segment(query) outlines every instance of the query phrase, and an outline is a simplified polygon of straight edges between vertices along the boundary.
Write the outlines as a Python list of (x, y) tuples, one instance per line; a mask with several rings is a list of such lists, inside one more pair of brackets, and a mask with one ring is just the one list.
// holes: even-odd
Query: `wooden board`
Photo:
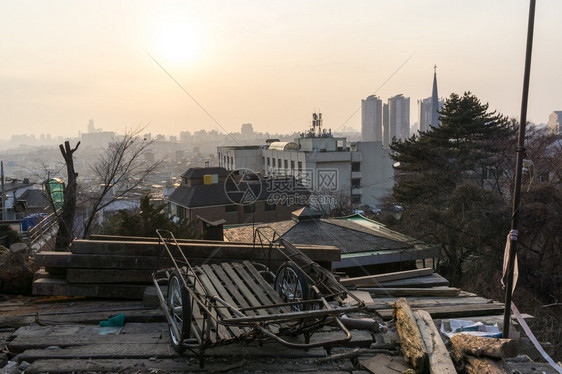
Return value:
[[(494, 303), (492, 304), (472, 304), (448, 306), (428, 307), (422, 308), (426, 311), (434, 318), (457, 318), (469, 316), (488, 315), (495, 313), (501, 314), (504, 309), (504, 305), (499, 303)], [(392, 310), (387, 309), (377, 310), (377, 311), (383, 319), (388, 320), (392, 319)], [(415, 307), (411, 309), (415, 309)]]
[(422, 268), (424, 269), (419, 269), (404, 271), (381, 274), (371, 275), (359, 277), (351, 278), (344, 278), (339, 281), (345, 286), (357, 286), (355, 287), (374, 285), (384, 282), (396, 280), (416, 277), (433, 274), (433, 269), (429, 268)]
[(422, 288), (442, 286), (449, 286), (449, 281), (445, 278), (438, 274), (434, 273), (429, 275), (418, 277), (391, 281), (383, 282), (378, 285), (372, 287), (401, 288)]
[(398, 356), (392, 357), (382, 354), (378, 354), (373, 357), (366, 359), (359, 359), (360, 364), (372, 373), (377, 374), (396, 374), (405, 372), (408, 368), (404, 359)]
[(73, 296), (79, 296), (103, 298), (113, 298), (122, 299), (141, 300), (143, 296), (146, 285), (122, 284), (73, 284), (61, 279), (42, 278), (33, 282), (33, 295)]
[[(43, 349), (52, 346), (57, 346), (63, 348), (76, 346), (95, 345), (93, 344), (106, 345), (117, 345), (131, 343), (133, 339), (128, 334), (108, 335), (92, 334), (56, 335), (50, 334), (46, 336), (36, 336), (24, 334), (20, 334), (8, 344), (10, 351), (19, 353), (31, 349)], [(154, 334), (134, 334), (134, 342), (138, 344), (170, 344), (171, 340), (168, 335)]]
[(359, 288), (359, 290), (365, 291), (369, 291), (372, 297), (392, 297), (390, 296), (398, 297), (421, 296), (426, 296), (449, 297), (456, 296), (460, 294), (460, 289), (456, 288), (444, 287), (437, 287), (435, 288)]
[(88, 269), (68, 268), (66, 272), (66, 280), (70, 283), (147, 283), (151, 283), (153, 270), (118, 269)]
[[(163, 251), (164, 247), (156, 242), (144, 241), (145, 242), (125, 241), (87, 240), (76, 240), (71, 247), (72, 253), (77, 254), (131, 255), (138, 256), (157, 256)], [(202, 258), (213, 257), (231, 259), (244, 259), (263, 258), (261, 246), (250, 244), (241, 245), (228, 242), (213, 241), (183, 242), (178, 242), (182, 250), (188, 257), (197, 258)], [(297, 246), (298, 249), (315, 261), (339, 261), (341, 257), (341, 252), (338, 247), (330, 246)], [(280, 259), (281, 258), (277, 251), (273, 249), (272, 254), (274, 259)], [(176, 248), (170, 248), (173, 252)]]
[(35, 261), (38, 266), (50, 267), (104, 269), (144, 269), (155, 270), (158, 265), (158, 258), (154, 256), (140, 256), (118, 255), (75, 254), (64, 252), (42, 252), (35, 255)]
[(187, 362), (179, 358), (154, 360), (146, 359), (122, 359), (116, 360), (99, 358), (95, 360), (85, 359), (39, 359), (33, 362), (31, 366), (24, 373), (32, 374), (49, 373), (76, 373), (80, 372), (89, 373), (95, 372), (144, 373), (173, 372), (183, 372), (191, 367), (196, 366), (196, 364), (191, 365)]

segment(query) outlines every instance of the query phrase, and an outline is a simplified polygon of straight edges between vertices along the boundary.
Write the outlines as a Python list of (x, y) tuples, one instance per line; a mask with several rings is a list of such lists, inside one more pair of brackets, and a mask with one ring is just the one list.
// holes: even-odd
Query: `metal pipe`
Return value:
[[(511, 230), (518, 230), (520, 213), (520, 197), (523, 159), (525, 150), (524, 146), (529, 86), (532, 50), (535, 10), (535, 0), (530, 0), (529, 16), (528, 23), (526, 51), (525, 66), (523, 88), (517, 152), (515, 181), (512, 210)], [(505, 306), (502, 336), (504, 338), (508, 338), (510, 321), (514, 268), (515, 258), (517, 251), (517, 236), (510, 236), (510, 248), (507, 266), (507, 278), (505, 296)]]

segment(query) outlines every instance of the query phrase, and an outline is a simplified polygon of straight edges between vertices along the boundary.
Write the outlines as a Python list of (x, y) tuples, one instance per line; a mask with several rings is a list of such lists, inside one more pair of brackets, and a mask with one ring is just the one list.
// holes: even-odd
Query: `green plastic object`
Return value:
[(124, 326), (125, 317), (123, 313), (121, 313), (118, 315), (110, 318), (107, 320), (99, 322), (99, 326), (106, 327)]

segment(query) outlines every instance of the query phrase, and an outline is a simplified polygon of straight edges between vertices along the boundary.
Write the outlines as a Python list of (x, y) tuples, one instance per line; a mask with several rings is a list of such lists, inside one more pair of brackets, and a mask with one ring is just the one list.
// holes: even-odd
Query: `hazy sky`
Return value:
[[(8, 138), (13, 134), (49, 133), (70, 136), (86, 131), (88, 119), (94, 119), (96, 127), (121, 132), (125, 129), (150, 123), (149, 132), (176, 135), (185, 130), (222, 129), (176, 85), (150, 57), (149, 53), (228, 131), (239, 131), (242, 123), (251, 122), (256, 131), (285, 132), (307, 130), (313, 110), (323, 112), (325, 128), (339, 129), (351, 115), (346, 125), (359, 129), (361, 118), (358, 110), (362, 98), (375, 93), (383, 99), (401, 93), (411, 98), (412, 123), (417, 120), (417, 100), (431, 95), (433, 65), (437, 64), (439, 95), (447, 98), (451, 92), (471, 91), (492, 108), (510, 116), (519, 117), (529, 1), (502, 0), (456, 1), (449, 0), (359, 1), (304, 0), (170, 1), (26, 1), (0, 0), (0, 110), (1, 138)], [(562, 0), (539, 0), (537, 6), (528, 120), (539, 123), (546, 122), (551, 111), (562, 109)], [(411, 59), (381, 88), (382, 83), (412, 55)]]

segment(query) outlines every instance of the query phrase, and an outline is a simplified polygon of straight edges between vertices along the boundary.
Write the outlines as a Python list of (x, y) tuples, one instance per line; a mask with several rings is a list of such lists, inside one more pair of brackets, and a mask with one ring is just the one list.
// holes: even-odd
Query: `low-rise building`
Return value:
[(246, 174), (232, 173), (222, 167), (212, 168), (191, 168), (182, 175), (182, 182), (167, 199), (170, 216), (182, 219), (195, 220), (199, 218), (212, 222), (224, 219), (226, 224), (234, 224), (258, 222), (271, 222), (288, 219), (293, 211), (299, 207), (298, 201), (278, 198), (275, 191), (266, 179), (261, 178), (259, 174)]

